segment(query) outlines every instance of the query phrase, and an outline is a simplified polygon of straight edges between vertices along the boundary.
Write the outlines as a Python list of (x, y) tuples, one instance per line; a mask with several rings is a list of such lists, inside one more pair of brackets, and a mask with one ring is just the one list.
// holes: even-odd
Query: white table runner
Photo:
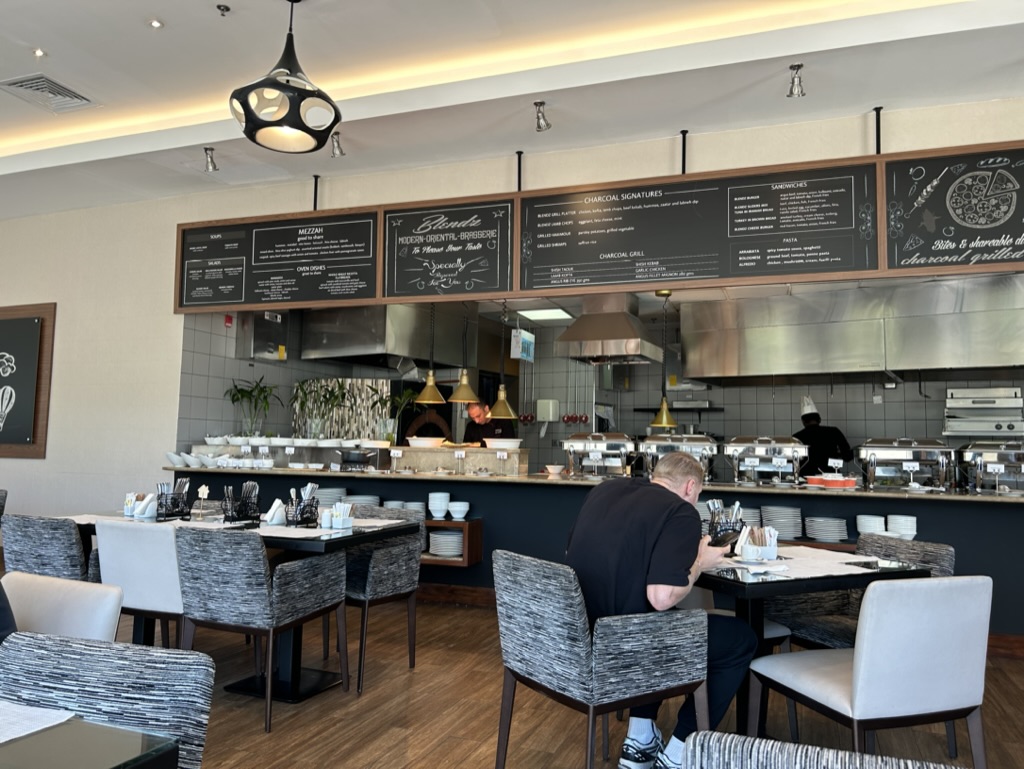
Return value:
[(38, 708), (0, 700), (0, 744), (58, 724), (72, 718), (75, 714), (69, 711)]

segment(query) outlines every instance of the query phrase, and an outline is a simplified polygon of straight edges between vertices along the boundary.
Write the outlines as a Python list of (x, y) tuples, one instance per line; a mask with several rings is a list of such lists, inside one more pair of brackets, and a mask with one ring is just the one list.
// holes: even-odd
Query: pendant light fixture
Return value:
[(504, 331), (507, 320), (507, 302), (503, 299), (502, 305), (501, 340), (500, 357), (499, 388), (496, 402), (491, 408), (489, 413), (491, 419), (517, 420), (518, 416), (507, 401), (507, 393), (504, 381), (505, 365)]
[(667, 289), (654, 292), (657, 296), (664, 298), (663, 309), (662, 347), (663, 351), (661, 386), (662, 397), (659, 409), (654, 419), (650, 424), (651, 428), (671, 429), (677, 427), (677, 423), (670, 414), (667, 399), (667, 358), (668, 354), (667, 331), (668, 322), (667, 318), (669, 301), (672, 291)]
[(468, 315), (464, 313), (463, 349), (462, 366), (460, 373), (459, 384), (449, 399), (449, 402), (456, 403), (479, 403), (479, 398), (470, 385), (468, 379)]
[(435, 305), (432, 303), (430, 307), (430, 367), (427, 374), (426, 383), (420, 394), (416, 397), (415, 402), (419, 404), (441, 404), (445, 403), (445, 399), (437, 388), (434, 369), (434, 341), (435, 319)]
[(791, 78), (790, 86), (787, 93), (787, 97), (792, 98), (799, 98), (804, 97), (806, 93), (802, 84), (802, 78), (800, 74), (803, 67), (803, 63), (790, 64)]
[(341, 119), (340, 111), (330, 96), (315, 86), (304, 73), (296, 57), (292, 27), (295, 4), (302, 0), (287, 0), (290, 4), (289, 25), (284, 51), (274, 68), (263, 78), (232, 91), (229, 102), (231, 111), (248, 139), (265, 148), (284, 153), (306, 153), (321, 149), (330, 140), (331, 132)]

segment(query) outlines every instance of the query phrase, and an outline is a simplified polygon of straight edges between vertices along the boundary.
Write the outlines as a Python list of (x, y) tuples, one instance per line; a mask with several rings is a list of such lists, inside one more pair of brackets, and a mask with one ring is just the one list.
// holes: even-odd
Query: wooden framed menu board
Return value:
[(255, 306), (375, 298), (377, 291), (376, 212), (327, 215), (313, 215), (282, 220), (261, 220), (179, 226), (178, 283), (177, 308), (210, 308), (216, 306)]
[(1024, 180), (1024, 150), (995, 150), (968, 154), (894, 161), (885, 163), (887, 249), (889, 267), (895, 269), (930, 267), (966, 267), (1024, 262), (1024, 200), (1021, 185)]
[(639, 283), (861, 271), (877, 269), (876, 196), (876, 167), (874, 163), (746, 176), (624, 187), (522, 199), (520, 286), (523, 291), (590, 285), (635, 285)]
[(385, 262), (384, 297), (404, 297), (440, 295), (465, 295), (508, 291), (510, 287), (512, 256), (513, 200), (506, 200), (385, 211), (384, 216)]

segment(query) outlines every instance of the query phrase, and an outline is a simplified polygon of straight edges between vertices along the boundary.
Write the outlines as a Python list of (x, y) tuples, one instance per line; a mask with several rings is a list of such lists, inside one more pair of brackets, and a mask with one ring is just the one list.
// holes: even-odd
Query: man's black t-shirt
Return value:
[(465, 428), (463, 439), (463, 443), (480, 443), (485, 438), (511, 439), (516, 437), (514, 420), (492, 419), (482, 424), (470, 421)]
[(808, 457), (801, 468), (801, 473), (806, 476), (821, 473), (835, 472), (828, 464), (829, 459), (842, 459), (847, 462), (853, 459), (854, 454), (842, 431), (836, 427), (817, 424), (809, 426), (794, 434), (795, 438), (808, 447)]
[(650, 583), (685, 587), (689, 582), (689, 571), (697, 556), (701, 534), (701, 521), (695, 508), (668, 489), (642, 478), (624, 478), (604, 481), (587, 495), (570, 535), (565, 562), (577, 572), (591, 622), (601, 617), (653, 611), (647, 600), (646, 589)]

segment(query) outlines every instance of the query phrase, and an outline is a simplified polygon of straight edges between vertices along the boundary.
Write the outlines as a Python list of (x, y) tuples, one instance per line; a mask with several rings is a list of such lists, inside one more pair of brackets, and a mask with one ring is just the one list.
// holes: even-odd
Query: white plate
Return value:
[(738, 558), (732, 558), (722, 563), (724, 565), (730, 562), (745, 565), (762, 565), (771, 562), (767, 559), (761, 558), (749, 560)]

